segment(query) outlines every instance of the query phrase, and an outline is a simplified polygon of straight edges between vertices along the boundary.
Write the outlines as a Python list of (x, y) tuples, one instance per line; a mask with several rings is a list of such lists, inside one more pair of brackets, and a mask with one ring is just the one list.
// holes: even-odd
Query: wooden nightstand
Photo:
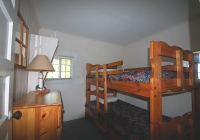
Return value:
[(13, 115), (16, 111), (20, 111), (22, 114), (21, 118), (18, 120), (14, 118), (13, 119), (13, 140), (59, 140), (61, 139), (62, 131), (62, 103), (60, 91), (55, 91), (45, 94), (35, 94), (35, 92), (31, 92), (21, 98), (15, 102), (14, 101), (13, 108)]

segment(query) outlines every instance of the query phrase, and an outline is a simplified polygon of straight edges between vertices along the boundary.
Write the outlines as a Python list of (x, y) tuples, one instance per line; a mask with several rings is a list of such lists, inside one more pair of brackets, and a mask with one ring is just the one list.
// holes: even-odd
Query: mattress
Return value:
[[(130, 104), (120, 100), (115, 101), (117, 102), (112, 102), (108, 103), (108, 125), (111, 130), (117, 134), (120, 139), (121, 140), (149, 140), (150, 134), (150, 113), (149, 111)], [(95, 107), (96, 102), (95, 101), (91, 101), (90, 103), (85, 105), (85, 107), (86, 107), (94, 113), (92, 114), (97, 114)], [(163, 115), (163, 122), (168, 122), (172, 119), (170, 117)], [(166, 139), (172, 139), (178, 135), (176, 134), (173, 135)], [(100, 117), (99, 116), (100, 120), (102, 123), (104, 120), (104, 119), (101, 115)], [(100, 103), (100, 108), (103, 109), (103, 104)]]
[[(151, 70), (142, 70), (140, 71), (125, 71), (121, 74), (112, 75), (108, 75), (107, 78), (108, 80), (123, 81), (135, 82), (142, 83), (150, 83), (150, 80)], [(167, 79), (175, 79), (177, 76), (177, 72), (173, 71), (162, 70), (162, 78)], [(184, 72), (184, 77), (185, 79), (189, 79), (189, 74), (188, 72)], [(95, 78), (95, 75), (89, 75), (91, 74), (87, 75), (86, 74), (86, 78)]]

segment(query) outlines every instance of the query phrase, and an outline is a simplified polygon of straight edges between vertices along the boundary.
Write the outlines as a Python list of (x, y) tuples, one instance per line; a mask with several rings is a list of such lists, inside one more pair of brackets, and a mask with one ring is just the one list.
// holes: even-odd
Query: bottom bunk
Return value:
[[(99, 114), (96, 110), (96, 101), (92, 101), (89, 103), (85, 105), (86, 109), (86, 114), (90, 115), (100, 127), (105, 127), (105, 122), (107, 118), (107, 121), (107, 131), (112, 139), (129, 140), (149, 140), (150, 138), (150, 113), (149, 111), (135, 106), (120, 100), (116, 100), (118, 101), (110, 102), (108, 104), (108, 113), (104, 116), (108, 116), (106, 118)], [(167, 116), (163, 115), (162, 117), (162, 121), (159, 126), (160, 130), (159, 132), (160, 136), (158, 136), (162, 139), (169, 140), (179, 139), (180, 137), (180, 133), (183, 133), (182, 127), (183, 129), (184, 127), (184, 134), (190, 133), (190, 131), (193, 127), (192, 120), (187, 122), (188, 116), (191, 117), (191, 115), (186, 115), (187, 119), (183, 119), (181, 120), (182, 117), (173, 119)], [(103, 110), (104, 105), (101, 102), (99, 107)], [(170, 131), (165, 130), (169, 127)]]

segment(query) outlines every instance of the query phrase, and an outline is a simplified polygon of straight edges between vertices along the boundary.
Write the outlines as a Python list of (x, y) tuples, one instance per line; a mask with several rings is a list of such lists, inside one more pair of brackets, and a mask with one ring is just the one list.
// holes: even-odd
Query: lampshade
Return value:
[(42, 55), (40, 54), (38, 55), (37, 55), (27, 67), (26, 70), (31, 71), (43, 71), (50, 72), (55, 71), (51, 63), (46, 55)]

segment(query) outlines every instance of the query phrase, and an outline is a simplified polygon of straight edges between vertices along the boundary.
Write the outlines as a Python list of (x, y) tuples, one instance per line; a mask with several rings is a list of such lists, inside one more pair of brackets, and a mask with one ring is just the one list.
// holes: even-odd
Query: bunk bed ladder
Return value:
[[(90, 101), (91, 89), (91, 84), (87, 82), (87, 77), (86, 79), (86, 103), (87, 105)], [(90, 74), (91, 74), (91, 64), (87, 63), (86, 65), (86, 69), (87, 75)], [(90, 116), (87, 112), (86, 107), (85, 109), (85, 117), (89, 117)], [(94, 117), (93, 117), (94, 119), (96, 118)]]
[[(111, 66), (113, 65), (109, 64), (100, 65), (98, 64), (95, 65), (89, 64), (86, 65), (87, 75), (95, 75), (95, 78), (91, 81), (89, 82), (87, 82), (86, 80), (86, 103), (87, 105), (90, 101), (90, 97), (91, 95), (95, 95), (96, 97), (96, 106), (95, 108), (97, 112), (96, 115), (87, 114), (87, 111), (85, 111), (85, 117), (90, 116), (94, 119), (97, 126), (99, 127), (102, 132), (106, 132), (108, 129), (108, 119), (107, 115), (108, 107), (108, 93), (112, 93), (114, 97), (115, 96), (117, 95), (117, 91), (115, 90), (108, 90), (107, 83), (107, 74), (111, 73), (113, 72), (107, 72), (107, 68), (117, 68)], [(100, 98), (103, 99), (104, 103), (104, 109), (100, 108), (99, 101)], [(92, 91), (91, 90), (91, 84), (90, 82), (92, 82), (96, 87), (96, 89)], [(115, 62), (114, 65), (118, 65), (122, 64), (122, 61), (118, 61), (120, 62)], [(99, 72), (99, 69), (103, 69), (103, 72)], [(122, 71), (115, 71), (115, 74), (120, 72)], [(100, 87), (104, 87), (104, 88), (100, 90)], [(103, 122), (102, 119), (102, 118), (104, 117), (105, 118)], [(100, 115), (104, 116), (102, 117), (101, 119)]]
[[(96, 65), (96, 73), (95, 77), (96, 77), (95, 79), (96, 89), (95, 93), (96, 97), (96, 111), (98, 112), (97, 115), (97, 122), (98, 120), (97, 124), (103, 132), (105, 132), (107, 128), (107, 107), (108, 109), (107, 102), (107, 92), (106, 75), (107, 77), (106, 72), (106, 65), (103, 65), (103, 78), (100, 78), (99, 75), (99, 66), (101, 65)], [(102, 110), (99, 105), (99, 98), (102, 98), (104, 101), (104, 109)], [(103, 124), (102, 123), (100, 119), (100, 115), (106, 116), (103, 118), (105, 118), (103, 126), (99, 124)], [(104, 89), (102, 90), (99, 89), (100, 85), (100, 82), (103, 82), (104, 86)]]

